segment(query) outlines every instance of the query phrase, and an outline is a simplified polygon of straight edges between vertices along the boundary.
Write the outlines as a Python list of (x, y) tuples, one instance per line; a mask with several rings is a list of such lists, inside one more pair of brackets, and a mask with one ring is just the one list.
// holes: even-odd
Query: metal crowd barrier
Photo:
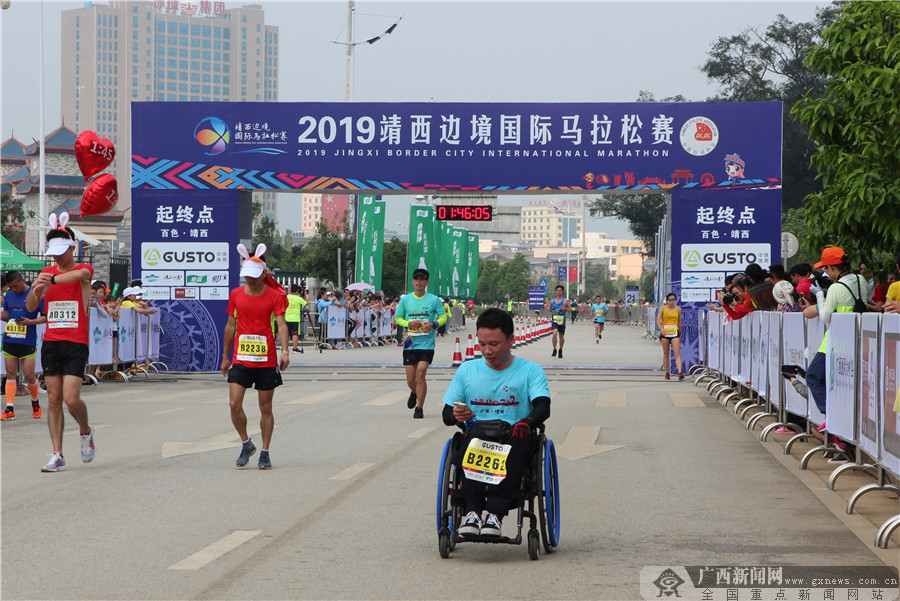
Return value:
[[(854, 445), (852, 460), (836, 468), (828, 477), (827, 486), (832, 491), (839, 476), (847, 471), (862, 470), (873, 476), (875, 481), (856, 490), (847, 502), (846, 513), (851, 514), (862, 496), (874, 490), (884, 490), (900, 493), (900, 486), (888, 481), (888, 474), (896, 481), (900, 480), (900, 415), (893, 409), (897, 400), (900, 369), (900, 315), (873, 313), (834, 313), (831, 317), (829, 338), (826, 347), (826, 399), (827, 429), (824, 433), (824, 443), (808, 451), (800, 461), (800, 470), (806, 469), (811, 458), (818, 454), (843, 452), (833, 443), (840, 441)], [(781, 365), (797, 365), (805, 369), (819, 348), (825, 333), (824, 325), (819, 319), (807, 320), (800, 313), (756, 312), (736, 321), (719, 312), (700, 312), (701, 362), (692, 369), (695, 385), (704, 384), (725, 408), (734, 400), (733, 410), (742, 420), (748, 415), (747, 428), (751, 430), (764, 419), (773, 420), (761, 430), (759, 440), (764, 441), (775, 428), (783, 427), (797, 432), (786, 443), (783, 454), (789, 454), (795, 442), (813, 438), (813, 429), (826, 421), (809, 393), (804, 399), (781, 374)], [(874, 544), (886, 549), (890, 537), (900, 526), (900, 513), (887, 520), (878, 530)], [(804, 418), (806, 425), (804, 429), (789, 420), (790, 415)]]

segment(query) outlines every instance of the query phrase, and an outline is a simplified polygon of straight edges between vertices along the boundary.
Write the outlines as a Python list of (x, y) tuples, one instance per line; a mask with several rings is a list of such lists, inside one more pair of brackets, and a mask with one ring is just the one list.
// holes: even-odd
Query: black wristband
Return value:
[(53, 275), (51, 275), (50, 282), (51, 284), (55, 285), (56, 281), (55, 280), (55, 274)]

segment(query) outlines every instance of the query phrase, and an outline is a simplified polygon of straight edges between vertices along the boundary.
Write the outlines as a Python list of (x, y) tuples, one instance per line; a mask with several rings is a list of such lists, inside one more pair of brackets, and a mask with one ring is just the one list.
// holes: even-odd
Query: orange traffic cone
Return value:
[(460, 340), (457, 336), (455, 344), (455, 348), (451, 364), (451, 366), (459, 366), (463, 363), (463, 359), (460, 346)]
[(473, 360), (474, 358), (473, 338), (470, 333), (468, 336), (468, 345), (466, 351), (465, 357), (465, 361)]
[(474, 346), (474, 358), (479, 359), (477, 358), (482, 358), (482, 353), (480, 347), (476, 339), (475, 341)]

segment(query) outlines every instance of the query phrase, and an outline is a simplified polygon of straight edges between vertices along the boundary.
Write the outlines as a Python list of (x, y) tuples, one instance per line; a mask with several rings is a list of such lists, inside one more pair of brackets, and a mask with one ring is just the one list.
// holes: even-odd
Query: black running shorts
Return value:
[(43, 341), (41, 359), (44, 376), (53, 376), (70, 375), (82, 378), (85, 372), (85, 367), (89, 357), (89, 345), (68, 341)]
[(282, 378), (279, 371), (276, 367), (263, 367), (253, 368), (238, 364), (233, 364), (229, 370), (227, 378), (227, 383), (236, 383), (246, 389), (253, 388), (264, 391), (272, 390), (283, 384)]
[(430, 365), (433, 361), (434, 353), (434, 349), (413, 349), (411, 350), (403, 350), (403, 366), (415, 365), (420, 362), (424, 361)]

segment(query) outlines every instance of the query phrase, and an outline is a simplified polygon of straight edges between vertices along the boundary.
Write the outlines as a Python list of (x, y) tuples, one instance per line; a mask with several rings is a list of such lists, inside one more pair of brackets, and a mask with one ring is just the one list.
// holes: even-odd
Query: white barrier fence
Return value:
[[(115, 366), (120, 363), (133, 365), (123, 372), (114, 369), (106, 372), (101, 372), (101, 377), (106, 374), (120, 374), (115, 379), (127, 380), (130, 375), (152, 371), (158, 371), (160, 367), (167, 369), (159, 360), (161, 314), (142, 315), (129, 308), (120, 308), (119, 313), (118, 340), (112, 335), (116, 330), (113, 318), (99, 308), (91, 307), (89, 311), (89, 357), (87, 367)], [(37, 327), (37, 348), (35, 372), (39, 374), (43, 373), (40, 350), (47, 325), (42, 324)], [(0, 362), (0, 375), (6, 375), (5, 362)], [(0, 327), (5, 331), (5, 322), (0, 322)]]
[[(805, 369), (819, 348), (826, 331), (820, 319), (807, 320), (799, 313), (755, 312), (735, 322), (719, 311), (700, 314), (702, 370), (694, 381), (699, 384), (708, 379), (707, 388), (721, 399), (723, 406), (735, 400), (734, 413), (744, 407), (741, 418), (753, 408), (760, 410), (747, 421), (748, 430), (766, 417), (775, 420), (762, 430), (760, 441), (778, 426), (795, 427), (789, 421), (789, 414), (807, 419), (806, 431), (798, 433), (787, 442), (784, 453), (788, 454), (794, 442), (810, 438), (815, 427), (827, 421), (826, 443), (811, 450), (801, 459), (800, 468), (805, 469), (810, 458), (818, 453), (835, 452), (836, 448), (829, 441), (835, 438), (856, 446), (855, 460), (836, 468), (829, 479), (828, 488), (833, 489), (837, 477), (845, 471), (857, 469), (873, 472), (878, 482), (857, 490), (847, 503), (848, 515), (862, 495), (873, 490), (888, 490), (900, 493), (900, 486), (886, 482), (885, 472), (900, 479), (900, 414), (894, 409), (900, 395), (897, 388), (900, 369), (900, 315), (873, 313), (832, 313), (826, 350), (826, 415), (818, 410), (811, 393), (804, 399), (781, 374), (781, 365), (797, 365)], [(894, 530), (900, 528), (899, 514), (886, 522), (877, 533), (875, 544), (884, 548)]]
[[(394, 319), (394, 309), (386, 308), (377, 311), (366, 308), (354, 310), (331, 305), (325, 308), (323, 312), (318, 314), (320, 330), (320, 348), (333, 348), (327, 341), (334, 341), (337, 348), (349, 340), (367, 346), (383, 345), (398, 335), (398, 327)], [(465, 322), (464, 308), (458, 305), (451, 308), (450, 315), (446, 324), (447, 330), (452, 331), (462, 328)]]

